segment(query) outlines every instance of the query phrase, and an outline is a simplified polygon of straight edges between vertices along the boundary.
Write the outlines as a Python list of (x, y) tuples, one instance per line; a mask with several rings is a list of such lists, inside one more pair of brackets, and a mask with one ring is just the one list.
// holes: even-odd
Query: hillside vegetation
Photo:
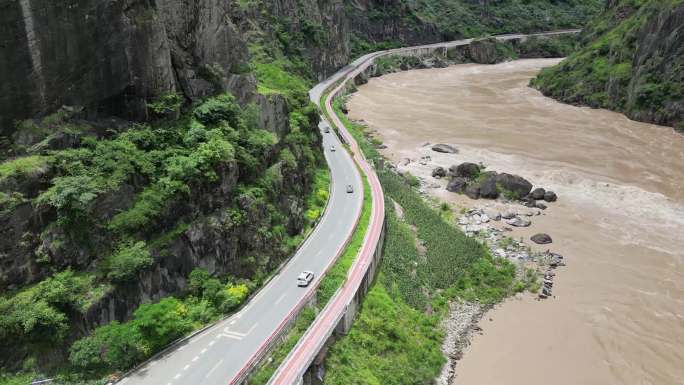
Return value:
[(531, 84), (547, 95), (565, 102), (611, 109), (622, 112), (632, 119), (671, 126), (684, 131), (684, 22), (684, 2), (677, 0), (622, 0), (610, 2), (602, 14), (590, 22), (583, 34), (583, 47), (556, 66), (543, 70)]

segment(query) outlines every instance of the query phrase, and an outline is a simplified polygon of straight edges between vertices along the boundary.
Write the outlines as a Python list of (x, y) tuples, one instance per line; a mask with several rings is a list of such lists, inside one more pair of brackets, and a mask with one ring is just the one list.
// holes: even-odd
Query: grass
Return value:
[(52, 157), (39, 155), (33, 155), (29, 156), (26, 156), (13, 159), (0, 163), (0, 181), (11, 176), (15, 176), (28, 175), (48, 165), (48, 164)]

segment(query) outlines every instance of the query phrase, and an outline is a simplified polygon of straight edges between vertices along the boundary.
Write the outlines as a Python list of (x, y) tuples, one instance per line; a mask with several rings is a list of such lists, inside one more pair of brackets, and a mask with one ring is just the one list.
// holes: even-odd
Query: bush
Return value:
[(198, 106), (193, 109), (193, 117), (206, 126), (215, 125), (222, 121), (226, 121), (234, 128), (238, 126), (238, 119), (239, 107), (237, 104), (233, 95), (226, 93), (215, 97), (209, 98)]
[(85, 337), (75, 342), (70, 349), (69, 361), (76, 366), (85, 369), (125, 370), (131, 367), (145, 356), (144, 348), (141, 344), (142, 337), (135, 325), (131, 323), (120, 324), (116, 320), (109, 324), (97, 328), (91, 336)]
[(142, 304), (134, 313), (134, 317), (133, 326), (139, 331), (146, 346), (152, 351), (157, 351), (171, 342), (192, 330), (192, 325), (188, 318), (188, 309), (182, 302), (175, 298), (171, 297), (167, 297), (157, 303), (151, 304)]
[(57, 209), (59, 216), (60, 224), (64, 225), (68, 229), (80, 229), (79, 223), (87, 219), (90, 206), (92, 202), (102, 190), (101, 183), (92, 176), (84, 175), (68, 176), (55, 178), (51, 187), (37, 198), (37, 203), (49, 205)]
[(119, 246), (118, 250), (106, 260), (106, 264), (108, 272), (107, 277), (115, 282), (122, 283), (130, 281), (136, 278), (139, 272), (152, 265), (153, 260), (145, 242), (141, 241), (136, 242), (128, 241)]

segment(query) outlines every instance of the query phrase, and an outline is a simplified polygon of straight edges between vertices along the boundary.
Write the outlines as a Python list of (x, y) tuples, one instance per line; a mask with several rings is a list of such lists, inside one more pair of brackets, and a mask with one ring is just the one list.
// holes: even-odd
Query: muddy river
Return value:
[[(455, 385), (639, 384), (684, 385), (684, 137), (670, 128), (635, 122), (613, 112), (561, 104), (526, 86), (531, 78), (542, 68), (559, 62), (555, 59), (532, 59), (493, 65), (460, 65), (442, 69), (418, 70), (382, 76), (361, 87), (348, 103), (351, 118), (365, 121), (388, 147), (382, 152), (396, 163), (430, 154), (432, 161), (411, 171), (428, 183), (435, 183), (428, 171), (438, 165), (447, 167), (464, 161), (483, 162), (490, 170), (520, 174), (536, 185), (556, 190), (560, 198), (527, 228), (512, 233), (523, 238), (542, 230), (554, 237), (550, 249), (565, 255), (568, 265), (557, 273), (553, 298), (541, 302), (530, 297), (509, 300), (488, 313), (482, 320), (483, 335), (477, 335), (456, 368)], [(436, 154), (424, 142), (452, 144), (460, 150), (458, 154)], [(431, 191), (441, 198), (462, 204), (474, 204), (439, 187)]]

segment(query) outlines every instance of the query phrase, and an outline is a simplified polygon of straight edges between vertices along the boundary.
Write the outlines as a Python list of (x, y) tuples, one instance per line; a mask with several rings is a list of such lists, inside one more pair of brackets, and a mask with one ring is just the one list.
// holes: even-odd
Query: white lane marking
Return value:
[(286, 293), (283, 293), (274, 303), (274, 304), (278, 304), (279, 303), (286, 297)]
[(220, 336), (224, 337), (238, 340), (242, 340), (244, 338), (242, 337), (230, 334), (221, 334)]
[(174, 378), (175, 379), (176, 379), (180, 378), (181, 374), (179, 373), (175, 375)]
[(192, 360), (192, 362), (194, 362), (198, 360), (199, 358), (199, 356), (195, 356)]
[(201, 350), (200, 354), (203, 354), (208, 350), (205, 348)]
[(128, 378), (126, 378), (120, 382), (118, 383), (122, 385), (125, 384), (128, 380)]
[(190, 365), (189, 364), (187, 365), (183, 368), (184, 371), (188, 371), (186, 370), (189, 369)]
[(214, 340), (213, 340), (209, 342), (208, 346), (213, 346), (213, 343), (214, 345), (216, 341)]
[(205, 378), (209, 378), (210, 375), (223, 363), (223, 359), (221, 359), (207, 374)]
[(247, 335), (248, 335), (257, 327), (258, 323), (256, 323), (244, 334)]
[(230, 325), (234, 325), (237, 321), (238, 320), (234, 320), (230, 322)]

